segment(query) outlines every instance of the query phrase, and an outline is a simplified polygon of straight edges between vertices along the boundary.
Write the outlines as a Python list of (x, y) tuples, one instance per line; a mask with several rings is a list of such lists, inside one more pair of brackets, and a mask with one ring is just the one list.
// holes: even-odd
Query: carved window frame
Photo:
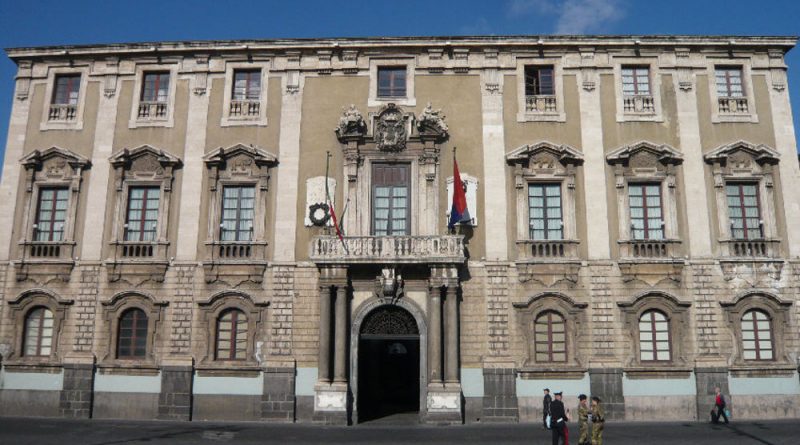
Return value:
[[(86, 100), (86, 91), (88, 86), (90, 71), (88, 66), (77, 67), (67, 66), (62, 67), (49, 67), (47, 74), (47, 78), (42, 116), (40, 123), (40, 131), (57, 130), (82, 130), (84, 125), (84, 111)], [(80, 74), (81, 78), (80, 81), (78, 99), (75, 119), (71, 121), (49, 121), (49, 111), (52, 104), (53, 96), (55, 89), (56, 76), (68, 74)]]
[[(65, 246), (64, 251), (59, 255), (62, 259), (71, 260), (75, 243), (75, 229), (77, 221), (80, 194), (84, 171), (90, 166), (90, 161), (84, 157), (68, 150), (54, 146), (42, 151), (36, 150), (22, 158), (21, 163), (26, 173), (26, 181), (21, 238), (19, 242), (23, 249), (21, 256), (28, 261), (27, 246), (33, 244), (44, 244)], [(34, 230), (36, 222), (39, 196), (43, 188), (66, 188), (69, 192), (67, 207), (67, 216), (61, 241), (43, 242), (35, 241)]]
[(583, 155), (572, 147), (565, 145), (557, 145), (547, 141), (541, 141), (536, 143), (521, 146), (506, 155), (506, 161), (514, 167), (514, 182), (516, 195), (517, 233), (517, 241), (531, 241), (530, 236), (529, 224), (530, 218), (528, 200), (528, 185), (534, 183), (547, 183), (560, 184), (562, 205), (562, 235), (564, 241), (578, 242), (576, 209), (577, 205), (575, 193), (577, 170), (583, 163)]
[[(564, 75), (563, 71), (564, 61), (562, 57), (553, 57), (543, 58), (531, 56), (517, 56), (516, 61), (517, 91), (517, 122), (566, 122), (564, 86)], [(555, 92), (556, 108), (556, 112), (530, 112), (526, 111), (525, 79), (525, 70), (526, 66), (552, 66)]]
[[(8, 302), (12, 324), (14, 331), (14, 341), (10, 351), (3, 357), (4, 365), (12, 364), (26, 366), (59, 366), (63, 355), (61, 342), (69, 307), (73, 304), (73, 300), (64, 300), (52, 292), (41, 289), (32, 289), (22, 293), (17, 299)], [(29, 313), (38, 307), (43, 307), (51, 311), (53, 315), (53, 331), (50, 356), (28, 356), (24, 354), (24, 348), (26, 321)]]
[(618, 148), (607, 155), (607, 161), (612, 167), (614, 174), (617, 199), (619, 240), (620, 243), (635, 241), (632, 235), (628, 184), (657, 183), (660, 187), (664, 238), (657, 240), (642, 240), (657, 242), (679, 242), (681, 238), (679, 231), (678, 220), (677, 183), (676, 178), (678, 169), (683, 160), (682, 155), (675, 149), (665, 144), (660, 145), (647, 141), (640, 142)]
[[(174, 120), (175, 102), (178, 79), (178, 62), (173, 63), (155, 64), (137, 64), (135, 70), (135, 77), (131, 112), (128, 127), (131, 129), (143, 127), (159, 127), (174, 128)], [(170, 76), (170, 81), (167, 105), (168, 109), (166, 118), (162, 119), (140, 119), (138, 115), (139, 104), (140, 105), (145, 73), (151, 72), (168, 72)]]
[[(690, 331), (690, 302), (682, 301), (675, 297), (664, 292), (655, 291), (642, 293), (627, 301), (617, 303), (622, 313), (624, 328), (631, 346), (627, 349), (626, 358), (626, 368), (632, 372), (650, 369), (669, 368), (681, 368), (690, 367), (689, 355), (691, 351), (690, 336), (686, 334)], [(661, 312), (667, 319), (669, 332), (670, 352), (670, 360), (641, 360), (639, 321), (644, 314), (651, 311)]]
[[(750, 123), (758, 123), (759, 121), (756, 104), (755, 92), (752, 79), (753, 75), (752, 60), (750, 57), (738, 58), (731, 57), (725, 58), (720, 57), (716, 58), (708, 57), (706, 60), (706, 66), (710, 99), (711, 119), (711, 123), (739, 122)], [(719, 112), (719, 98), (716, 87), (716, 67), (731, 67), (737, 66), (741, 67), (742, 73), (742, 79), (745, 96), (748, 102), (748, 112), (736, 114), (724, 114)]]
[(744, 141), (738, 141), (733, 143), (724, 145), (708, 153), (704, 157), (706, 163), (710, 164), (714, 182), (717, 211), (718, 217), (719, 241), (723, 243), (738, 240), (734, 240), (732, 236), (727, 200), (726, 187), (727, 183), (755, 183), (758, 187), (759, 206), (763, 223), (762, 227), (763, 239), (770, 241), (777, 241), (779, 236), (777, 226), (776, 203), (776, 192), (774, 184), (774, 175), (778, 173), (779, 153), (775, 150), (765, 145), (757, 145)]
[[(237, 144), (226, 149), (220, 148), (205, 155), (204, 160), (208, 174), (207, 178), (209, 194), (209, 217), (207, 230), (206, 245), (209, 250), (213, 251), (213, 246), (222, 243), (220, 233), (221, 210), (224, 187), (233, 185), (250, 186), (255, 187), (255, 213), (253, 227), (253, 238), (249, 241), (237, 241), (238, 244), (267, 245), (266, 234), (269, 182), (272, 170), (278, 163), (277, 158), (274, 154), (252, 145)], [(230, 165), (230, 160), (242, 159), (241, 165)]]
[[(664, 122), (662, 102), (661, 98), (662, 88), (662, 84), (661, 80), (662, 74), (657, 58), (615, 58), (613, 60), (613, 69), (615, 90), (616, 114), (616, 122)], [(647, 67), (649, 73), (650, 89), (654, 105), (654, 112), (650, 113), (624, 112), (624, 95), (622, 85), (622, 69), (625, 67)]]
[[(370, 57), (369, 62), (369, 86), (368, 107), (380, 107), (390, 103), (405, 106), (416, 106), (417, 102), (415, 94), (415, 80), (414, 78), (417, 64), (416, 57), (409, 55), (394, 55), (383, 57)], [(406, 70), (406, 97), (379, 97), (377, 93), (378, 87), (378, 67), (405, 66)]]
[[(267, 113), (269, 84), (268, 83), (269, 76), (272, 65), (271, 60), (248, 61), (229, 61), (225, 62), (225, 80), (223, 94), (223, 105), (222, 116), (220, 124), (222, 127), (243, 126), (267, 126), (268, 122)], [(234, 85), (234, 73), (239, 70), (260, 70), (261, 88), (259, 100), (260, 104), (259, 109), (259, 116), (254, 118), (248, 117), (231, 117), (230, 111)]]
[[(116, 294), (108, 300), (101, 302), (102, 314), (102, 323), (101, 332), (107, 332), (106, 343), (101, 349), (103, 354), (98, 360), (98, 367), (156, 367), (157, 352), (160, 338), (159, 333), (163, 328), (163, 323), (167, 302), (158, 300), (153, 296), (141, 292), (127, 291)], [(138, 358), (118, 358), (119, 322), (120, 318), (128, 309), (138, 309), (144, 312), (148, 318), (147, 331), (146, 352), (144, 357)]]
[[(111, 240), (110, 244), (115, 250), (124, 245), (139, 244), (150, 244), (156, 246), (157, 253), (153, 255), (159, 259), (166, 259), (166, 248), (169, 244), (168, 234), (172, 189), (175, 169), (180, 167), (181, 163), (180, 159), (161, 149), (146, 144), (133, 149), (123, 149), (111, 156), (110, 163), (114, 171), (114, 178), (115, 190)], [(125, 234), (130, 187), (156, 187), (160, 189), (158, 209), (157, 236), (155, 241), (125, 241)], [(149, 163), (140, 164), (136, 161), (146, 161), (147, 157), (151, 159)], [(115, 258), (119, 257), (119, 252), (115, 252)]]
[[(790, 352), (786, 345), (792, 343), (788, 337), (791, 333), (791, 310), (794, 304), (790, 301), (785, 301), (770, 292), (755, 290), (741, 294), (729, 301), (720, 302), (728, 322), (728, 326), (735, 339), (732, 351), (732, 368), (773, 366), (778, 365), (796, 366), (794, 360), (789, 356)], [(758, 310), (767, 314), (771, 324), (773, 351), (773, 360), (748, 360), (743, 357), (742, 317), (750, 310)]]
[[(523, 371), (555, 369), (566, 371), (573, 371), (582, 369), (586, 366), (588, 357), (585, 356), (585, 349), (579, 346), (586, 341), (582, 327), (588, 323), (588, 317), (586, 312), (587, 304), (575, 302), (571, 297), (555, 292), (544, 292), (531, 297), (526, 301), (513, 303), (517, 318), (518, 325), (524, 335), (522, 337), (526, 344), (524, 348), (525, 356), (521, 367)], [(536, 362), (535, 333), (535, 322), (538, 317), (546, 312), (555, 312), (564, 318), (566, 337), (566, 362)]]
[[(268, 318), (266, 312), (270, 302), (257, 302), (248, 294), (238, 291), (229, 290), (217, 293), (207, 300), (198, 303), (200, 314), (200, 321), (199, 332), (205, 332), (204, 340), (206, 344), (202, 348), (202, 355), (199, 360), (198, 367), (208, 369), (245, 368), (252, 368), (257, 369), (264, 360), (268, 351), (260, 349), (257, 344), (266, 345), (268, 326), (266, 326)], [(242, 311), (247, 316), (247, 352), (244, 360), (216, 359), (216, 355), (218, 320), (221, 315), (232, 308)]]

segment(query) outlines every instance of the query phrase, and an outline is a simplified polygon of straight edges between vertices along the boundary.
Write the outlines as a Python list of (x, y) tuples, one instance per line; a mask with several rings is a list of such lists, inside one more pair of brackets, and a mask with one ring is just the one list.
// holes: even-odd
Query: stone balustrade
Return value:
[(138, 107), (137, 118), (143, 120), (160, 120), (167, 119), (168, 115), (168, 103), (164, 102), (159, 102), (141, 101)]
[(114, 243), (115, 253), (114, 257), (118, 260), (154, 259), (165, 259), (167, 255), (167, 244), (163, 243), (147, 241), (123, 241)]
[(260, 261), (265, 261), (266, 257), (266, 243), (262, 242), (244, 241), (217, 241), (208, 243), (207, 244), (208, 253), (207, 254), (210, 259), (215, 262), (237, 262)]
[(718, 97), (719, 114), (744, 114), (749, 113), (749, 108), (748, 99), (745, 97)]
[(256, 118), (260, 116), (260, 100), (231, 100), (230, 104), (229, 115), (233, 118)]
[(534, 260), (561, 259), (577, 259), (578, 255), (577, 249), (578, 245), (578, 241), (574, 240), (517, 240), (518, 259), (523, 260), (529, 259)]
[(726, 240), (721, 242), (723, 252), (723, 256), (729, 257), (750, 258), (775, 258), (780, 256), (779, 248), (780, 244), (779, 240), (765, 239), (760, 240)]
[(553, 113), (557, 112), (557, 104), (555, 95), (529, 95), (525, 97), (525, 112), (543, 112)]
[(53, 241), (24, 241), (21, 244), (25, 250), (24, 256), (26, 261), (35, 260), (72, 260), (72, 254), (75, 242)]
[(77, 109), (77, 105), (71, 104), (51, 104), (49, 108), (48, 116), (48, 120), (57, 122), (72, 121), (76, 119)]
[(462, 235), (434, 235), (430, 236), (352, 236), (344, 237), (342, 242), (337, 236), (317, 236), (311, 241), (310, 252), (310, 258), (317, 263), (347, 264), (360, 263), (402, 263), (406, 264), (417, 263), (461, 263), (466, 260), (464, 248), (464, 239)]
[(630, 96), (624, 96), (623, 101), (623, 108), (625, 113), (631, 113), (650, 114), (655, 113), (655, 107), (653, 95), (632, 95)]
[(643, 258), (666, 259), (675, 258), (681, 256), (677, 249), (680, 245), (680, 240), (627, 240), (619, 242), (620, 248), (620, 256), (623, 258)]

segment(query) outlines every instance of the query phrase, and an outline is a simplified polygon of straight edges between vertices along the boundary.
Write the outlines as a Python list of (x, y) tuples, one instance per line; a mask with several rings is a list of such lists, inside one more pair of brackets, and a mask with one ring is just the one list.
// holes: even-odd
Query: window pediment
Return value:
[(175, 156), (161, 149), (148, 145), (144, 145), (131, 149), (125, 148), (119, 151), (108, 160), (115, 169), (123, 169), (131, 173), (134, 177), (153, 178), (162, 178), (166, 176), (170, 176), (173, 169), (181, 165), (181, 160)]
[(506, 155), (507, 162), (514, 164), (520, 164), (532, 171), (551, 171), (562, 170), (568, 166), (574, 166), (582, 164), (584, 159), (582, 153), (570, 146), (563, 144), (559, 145), (548, 141), (541, 141), (531, 144), (527, 144), (517, 148)]
[(683, 160), (682, 154), (672, 147), (666, 144), (657, 144), (647, 141), (641, 141), (634, 144), (623, 146), (609, 153), (606, 158), (609, 164), (626, 168), (630, 173), (651, 172), (649, 173), (663, 172), (669, 169), (669, 166), (681, 164)]
[(775, 149), (763, 144), (756, 145), (746, 141), (738, 141), (733, 143), (721, 146), (706, 154), (704, 158), (706, 162), (724, 170), (724, 173), (732, 175), (741, 174), (757, 174), (767, 170), (766, 166), (778, 164), (780, 155)]
[[(20, 162), (29, 172), (28, 191), (33, 180), (64, 181), (73, 179), (77, 176), (80, 176), (81, 171), (89, 167), (91, 163), (88, 159), (67, 149), (55, 146), (42, 150), (35, 150), (21, 159)], [(37, 175), (33, 172), (41, 172)]]
[(203, 159), (209, 169), (215, 170), (225, 178), (257, 178), (261, 177), (268, 180), (267, 170), (272, 167), (278, 164), (277, 156), (257, 146), (240, 143), (227, 148), (221, 147), (205, 155)]

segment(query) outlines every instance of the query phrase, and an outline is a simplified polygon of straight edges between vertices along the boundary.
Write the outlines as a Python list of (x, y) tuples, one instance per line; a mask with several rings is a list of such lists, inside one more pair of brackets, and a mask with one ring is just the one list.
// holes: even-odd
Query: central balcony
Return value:
[(463, 263), (466, 259), (464, 248), (464, 237), (460, 235), (431, 235), (427, 236), (352, 236), (344, 237), (343, 242), (336, 236), (317, 236), (311, 240), (310, 259), (316, 263), (333, 264), (402, 264)]

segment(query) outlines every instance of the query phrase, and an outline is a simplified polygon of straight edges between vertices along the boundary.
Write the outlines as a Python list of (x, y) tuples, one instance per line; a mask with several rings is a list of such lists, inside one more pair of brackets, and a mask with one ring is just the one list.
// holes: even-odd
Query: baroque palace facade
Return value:
[[(7, 54), (18, 66), (0, 195), (0, 414), (74, 417), (355, 423), (400, 412), (418, 412), (420, 421), (438, 423), (539, 421), (542, 389), (563, 390), (569, 407), (581, 392), (604, 399), (610, 418), (634, 420), (706, 420), (715, 386), (721, 386), (736, 418), (800, 418), (800, 297), (800, 178), (784, 57), (797, 41), (784, 37), (594, 36), (510, 36), (175, 42), (8, 49)], [(472, 220), (448, 232), (455, 152)], [(325, 193), (332, 195), (344, 238), (337, 238)]]

